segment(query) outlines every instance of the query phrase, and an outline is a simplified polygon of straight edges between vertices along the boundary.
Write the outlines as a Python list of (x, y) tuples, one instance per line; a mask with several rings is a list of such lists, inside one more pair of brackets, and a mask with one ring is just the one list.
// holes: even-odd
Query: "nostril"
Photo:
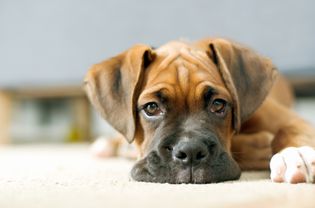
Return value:
[(217, 144), (215, 143), (211, 143), (209, 146), (210, 151), (211, 150), (214, 150), (216, 148)]
[(187, 165), (191, 165), (195, 166), (206, 161), (210, 158), (211, 153), (210, 151), (204, 143), (196, 141), (192, 141), (184, 142), (180, 142), (174, 146), (173, 145), (172, 156), (173, 160), (180, 163), (180, 164)]
[(165, 149), (170, 152), (173, 150), (172, 146), (166, 146)]
[(175, 157), (181, 160), (183, 160), (187, 158), (187, 154), (186, 153), (182, 151), (178, 151), (175, 155)]
[(199, 151), (196, 155), (196, 160), (201, 160), (206, 157), (206, 153), (202, 151)]

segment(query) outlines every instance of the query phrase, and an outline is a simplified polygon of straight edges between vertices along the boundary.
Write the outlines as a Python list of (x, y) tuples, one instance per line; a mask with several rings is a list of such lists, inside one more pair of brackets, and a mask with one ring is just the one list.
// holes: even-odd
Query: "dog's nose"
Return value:
[(206, 160), (209, 156), (209, 152), (206, 145), (201, 142), (191, 141), (187, 141), (183, 142), (179, 142), (173, 149), (173, 158), (174, 160), (179, 162), (184, 165), (196, 165), (200, 163), (201, 161)]

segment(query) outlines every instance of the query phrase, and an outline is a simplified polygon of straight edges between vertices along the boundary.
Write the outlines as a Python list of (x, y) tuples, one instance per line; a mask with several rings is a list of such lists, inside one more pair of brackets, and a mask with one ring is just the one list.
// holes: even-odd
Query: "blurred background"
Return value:
[(314, 25), (315, 13), (315, 2), (311, 0), (301, 0), (297, 1), (283, 0), (274, 1), (270, 0), (259, 1), (245, 0), (234, 1), (192, 0), (155, 1), (145, 0), (132, 1), (114, 0), (56, 0), (52, 1), (42, 0), (0, 0), (0, 143), (57, 143), (91, 141), (98, 135), (111, 136), (116, 134), (90, 106), (81, 88), (84, 75), (92, 64), (115, 55), (137, 43), (145, 43), (156, 47), (169, 41), (181, 38), (191, 40), (212, 36), (225, 37), (246, 44), (260, 53), (271, 58), (282, 73), (290, 79), (298, 96), (296, 108), (301, 115), (315, 124), (315, 56), (315, 29)]

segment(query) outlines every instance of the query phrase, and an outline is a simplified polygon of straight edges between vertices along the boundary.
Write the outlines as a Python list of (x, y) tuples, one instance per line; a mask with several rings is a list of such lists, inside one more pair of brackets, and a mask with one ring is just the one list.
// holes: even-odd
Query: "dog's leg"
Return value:
[(263, 105), (257, 110), (250, 120), (242, 126), (244, 132), (258, 132), (264, 130), (272, 132), (275, 136), (271, 143), (271, 145), (273, 156), (270, 163), (271, 175), (271, 179), (276, 182), (286, 182), (290, 183), (309, 182), (314, 181), (315, 171), (315, 129), (308, 123), (293, 111), (273, 98), (267, 98)]
[(272, 145), (273, 152), (276, 153), (272, 158), (270, 163), (271, 175), (271, 179), (276, 182), (281, 182), (298, 183), (303, 182), (314, 183), (315, 177), (315, 131), (308, 123), (298, 117), (291, 121), (288, 125), (281, 128), (276, 135)]
[(274, 135), (266, 131), (261, 131), (261, 132), (250, 134), (244, 134), (242, 133), (234, 136), (232, 140), (232, 152), (233, 156), (240, 166), (242, 170), (261, 170), (268, 169), (270, 159), (272, 155), (271, 143), (274, 137)]
[(290, 109), (280, 104), (273, 99), (268, 99), (257, 114), (259, 118), (257, 124), (262, 128), (267, 129), (275, 134), (275, 136), (271, 144), (273, 155), (270, 163), (271, 175), (271, 179), (276, 182), (284, 182), (293, 183), (308, 182), (313, 183), (315, 174), (315, 130), (311, 125)]

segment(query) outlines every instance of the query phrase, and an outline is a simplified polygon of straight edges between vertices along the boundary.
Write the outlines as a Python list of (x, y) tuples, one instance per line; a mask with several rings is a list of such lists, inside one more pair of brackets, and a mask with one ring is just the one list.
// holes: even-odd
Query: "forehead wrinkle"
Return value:
[(224, 86), (224, 83), (220, 73), (217, 69), (214, 63), (210, 61), (210, 59), (206, 54), (201, 51), (197, 50), (182, 50), (181, 53), (182, 57), (189, 63), (201, 68), (198, 69), (203, 69), (208, 75), (208, 79), (215, 83), (216, 85), (220, 85)]
[(175, 84), (175, 80), (176, 76), (173, 75), (177, 75), (173, 73), (175, 72), (176, 73), (173, 66), (171, 65), (168, 66), (166, 71), (166, 69), (164, 69), (158, 68), (159, 64), (160, 63), (157, 63), (158, 65), (152, 65), (145, 73), (145, 82), (143, 83), (143, 87), (144, 89), (149, 88), (154, 85), (162, 84), (163, 82), (166, 84), (171, 84), (171, 85)]
[(151, 100), (153, 96), (154, 97), (157, 98), (155, 94), (160, 92), (165, 96), (168, 98), (176, 91), (172, 90), (174, 89), (174, 85), (166, 83), (159, 83), (149, 88), (144, 90), (140, 95), (138, 101), (141, 105), (142, 102), (146, 102)]
[[(206, 70), (209, 71), (209, 69), (213, 68), (215, 67), (213, 63), (211, 62), (209, 57), (207, 55), (200, 51), (192, 50), (181, 50), (181, 56), (187, 61), (191, 63), (195, 63), (196, 65), (201, 67)], [(205, 61), (205, 60), (209, 60), (210, 61)]]
[(189, 83), (189, 69), (188, 69), (183, 61), (179, 61), (177, 64), (177, 77), (181, 92), (185, 97), (187, 94)]
[(169, 53), (162, 62), (158, 65), (157, 69), (162, 70), (166, 69), (171, 63), (179, 57), (179, 53), (172, 52), (174, 53)]
[(158, 92), (164, 90), (168, 92), (169, 92), (173, 91), (169, 89), (174, 88), (174, 86), (173, 85), (168, 83), (162, 82), (163, 83), (158, 83), (147, 89), (143, 90), (143, 91), (139, 97), (140, 99), (142, 95), (143, 96), (147, 94), (150, 94)]
[(231, 96), (229, 92), (225, 89), (225, 87), (217, 85), (209, 81), (205, 81), (203, 80), (196, 84), (195, 91), (195, 99), (196, 99), (200, 98), (201, 94), (202, 96), (205, 89), (205, 88), (209, 87), (213, 89), (216, 93), (217, 94), (223, 95), (224, 97), (230, 101), (231, 101)]

